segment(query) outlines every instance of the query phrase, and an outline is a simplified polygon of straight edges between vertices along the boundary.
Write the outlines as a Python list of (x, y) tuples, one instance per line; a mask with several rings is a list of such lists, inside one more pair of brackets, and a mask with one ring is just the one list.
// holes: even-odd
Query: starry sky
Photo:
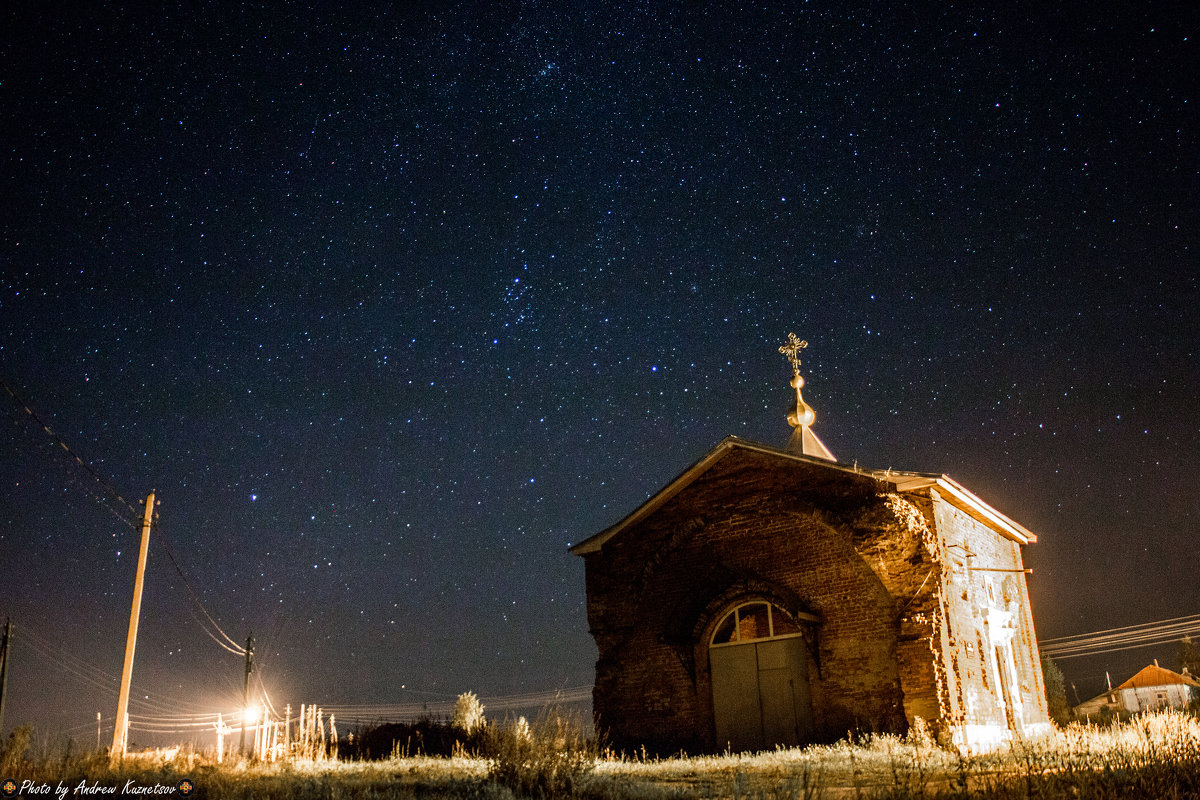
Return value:
[[(1041, 537), (1026, 554), (1039, 637), (1059, 636), (1200, 613), (1197, 465), (1200, 454), (1196, 9), (1047, 12), (1039, 4), (900, 10), (889, 3), (419, 3), (268, 7), (247, 3), (51, 4), (17, 1), (0, 9), (0, 377), (22, 401), (0, 391), (0, 612), (16, 624), (5, 724), (83, 735), (116, 709), (105, 677), (120, 674), (143, 498), (157, 490), (156, 535), (171, 548), (151, 547), (133, 680), (145, 714), (238, 705), (243, 661), (207, 636), (187, 587), (235, 641), (254, 633), (262, 680), (279, 703), (380, 704), (590, 686), (595, 654), (585, 623), (583, 565), (566, 547), (617, 521), (729, 434), (782, 446), (789, 436), (790, 368), (777, 349), (791, 330), (810, 342), (801, 367), (819, 435), (842, 462), (949, 474)], [(1166, 646), (1061, 663), (1081, 692), (1174, 652)], [(83, 460), (81, 465), (23, 408), (23, 403)]]

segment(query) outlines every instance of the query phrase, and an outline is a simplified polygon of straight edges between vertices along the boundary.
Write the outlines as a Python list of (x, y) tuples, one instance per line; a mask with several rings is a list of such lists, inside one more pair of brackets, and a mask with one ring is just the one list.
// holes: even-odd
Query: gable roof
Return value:
[(1160, 667), (1156, 664), (1152, 664), (1145, 667), (1133, 676), (1118, 686), (1117, 689), (1134, 689), (1179, 684), (1196, 687), (1200, 687), (1200, 682), (1165, 668)]
[(847, 476), (890, 483), (895, 491), (903, 492), (935, 487), (941, 490), (948, 501), (978, 521), (1020, 544), (1036, 543), (1036, 536), (1030, 531), (990, 506), (956, 481), (942, 474), (869, 469), (832, 462), (819, 457), (804, 455), (728, 435), (714, 448), (618, 523), (570, 547), (572, 554), (583, 555), (599, 551), (607, 541), (649, 516), (703, 475), (734, 450), (750, 451), (843, 473)]

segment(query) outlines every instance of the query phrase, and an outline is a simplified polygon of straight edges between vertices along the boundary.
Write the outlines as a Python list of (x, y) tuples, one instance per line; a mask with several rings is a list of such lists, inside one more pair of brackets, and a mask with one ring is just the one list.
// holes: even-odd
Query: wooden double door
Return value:
[(728, 748), (735, 752), (767, 749), (802, 744), (809, 736), (813, 727), (805, 646), (801, 635), (787, 637), (713, 646), (709, 650), (715, 724), (716, 742), (720, 749)]

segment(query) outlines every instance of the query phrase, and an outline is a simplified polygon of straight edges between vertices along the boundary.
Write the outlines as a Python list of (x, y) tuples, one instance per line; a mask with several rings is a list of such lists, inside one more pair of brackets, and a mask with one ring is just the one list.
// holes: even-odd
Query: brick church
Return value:
[(762, 749), (836, 739), (853, 730), (905, 733), (920, 718), (941, 741), (973, 749), (1048, 730), (1050, 726), (1021, 549), (1037, 540), (1032, 533), (944, 474), (876, 470), (838, 463), (811, 429), (816, 414), (802, 399), (798, 352), (806, 345), (792, 336), (781, 350), (791, 360), (796, 401), (791, 441), (782, 449), (730, 436), (621, 521), (571, 548), (585, 560), (588, 622), (599, 651), (594, 692), (595, 722), (616, 747), (691, 752)]

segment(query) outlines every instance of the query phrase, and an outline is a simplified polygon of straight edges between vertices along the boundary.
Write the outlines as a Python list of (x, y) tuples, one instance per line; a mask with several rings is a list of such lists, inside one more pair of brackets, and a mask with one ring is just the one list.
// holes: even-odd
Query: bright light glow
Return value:
[(248, 725), (253, 725), (257, 723), (261, 717), (262, 709), (256, 705), (251, 705), (246, 708), (243, 714), (244, 724)]

